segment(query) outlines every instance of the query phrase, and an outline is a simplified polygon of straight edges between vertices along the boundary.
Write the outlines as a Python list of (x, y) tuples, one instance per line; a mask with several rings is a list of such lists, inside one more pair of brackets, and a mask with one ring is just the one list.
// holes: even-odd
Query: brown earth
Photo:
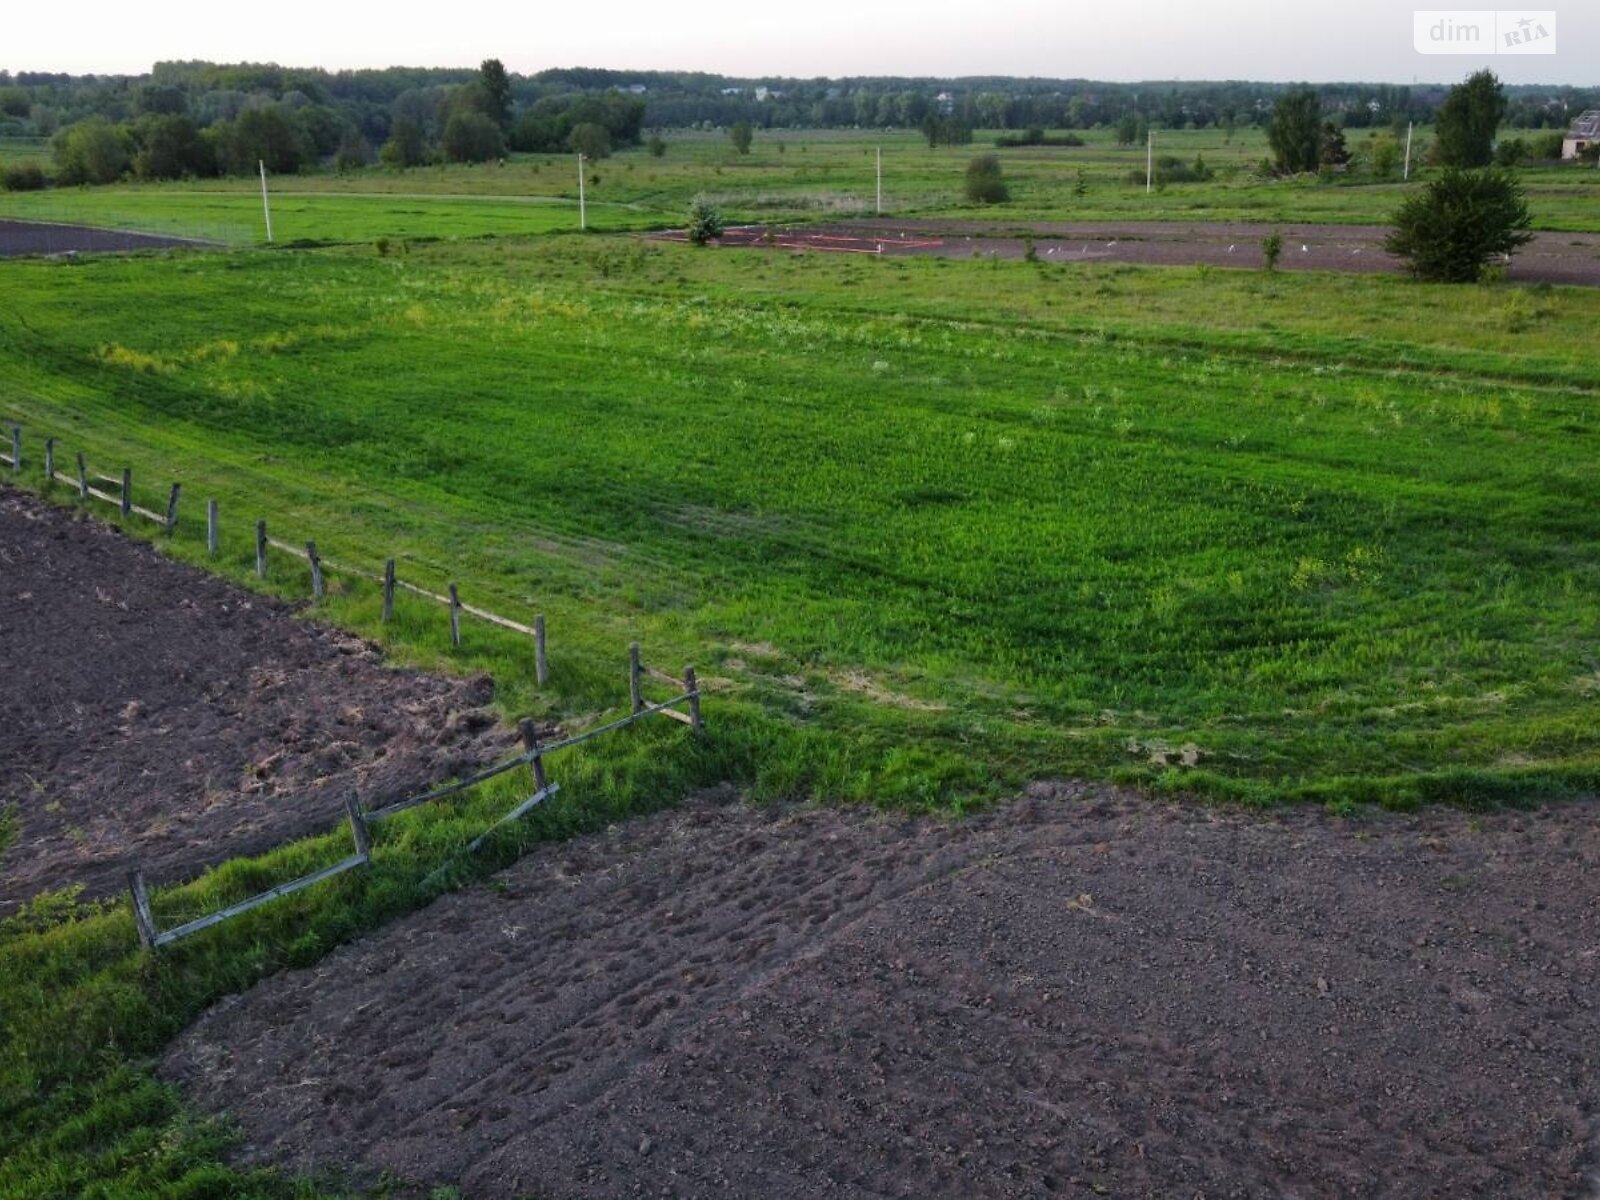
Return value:
[[(1096, 261), (1260, 269), (1262, 263), (1261, 240), (1276, 229), (1284, 238), (1281, 269), (1401, 273), (1405, 267), (1382, 249), (1388, 227), (1346, 225), (1112, 221), (1029, 223), (1024, 229), (988, 222), (929, 219), (876, 219), (792, 228), (753, 226), (730, 228), (719, 242), (724, 246), (908, 256), (1023, 258), (1030, 238), (1040, 259), (1046, 263)], [(1541, 232), (1513, 258), (1506, 277), (1518, 281), (1600, 286), (1600, 234)], [(682, 240), (682, 234), (646, 235)]]
[(237, 855), (252, 853), (336, 823), (352, 786), (372, 805), (485, 762), (508, 742), (487, 708), (493, 689), (488, 679), (453, 680), (384, 667), (378, 649), (356, 637), (296, 619), (293, 610), (163, 557), (148, 545), (12, 489), (0, 488), (0, 809), (15, 826), (15, 839), (0, 852), (0, 913), (41, 891), (83, 883), (89, 896), (111, 893), (135, 864), (155, 882), (170, 882)]
[(761, 811), (707, 801), (534, 853), (487, 885), (451, 896), (307, 970), (282, 974), (218, 1005), (174, 1044), (162, 1070), (204, 1108), (232, 1113), (243, 1125), (241, 1159), (394, 1173), (406, 1187), (455, 1184), (466, 1197), (1180, 1197), (1572, 1197), (1600, 1194), (1600, 888), (1600, 828), (1589, 805), (1479, 816), (1453, 811), (1337, 818), (1313, 809), (1258, 815), (1150, 802), (1104, 788), (1039, 784), (1026, 797), (960, 824), (818, 808)]
[(197, 240), (78, 225), (0, 219), (0, 258), (37, 255), (113, 252), (212, 245)]

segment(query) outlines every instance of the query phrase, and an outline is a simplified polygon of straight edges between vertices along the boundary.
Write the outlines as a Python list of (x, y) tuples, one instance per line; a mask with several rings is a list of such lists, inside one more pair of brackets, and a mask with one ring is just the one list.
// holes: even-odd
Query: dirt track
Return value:
[(77, 225), (0, 219), (0, 258), (21, 256), (75, 253), (116, 252), (210, 245), (196, 240)]
[[(1025, 229), (985, 222), (932, 219), (865, 220), (788, 229), (760, 226), (729, 229), (721, 245), (908, 256), (1023, 258), (1031, 236), (1037, 254), (1045, 263), (1109, 262), (1261, 268), (1261, 240), (1276, 229), (1284, 239), (1281, 269), (1400, 273), (1404, 266), (1382, 249), (1387, 227), (1337, 225), (1153, 222), (1032, 223)], [(1507, 277), (1519, 281), (1600, 286), (1600, 234), (1544, 232), (1516, 254)]]
[(245, 1159), (390, 1171), (416, 1185), (455, 1183), (466, 1197), (1052, 1197), (1574, 1197), (1599, 1194), (1600, 828), (1589, 805), (1483, 817), (1447, 811), (1341, 820), (1310, 809), (1265, 817), (1145, 802), (1100, 788), (1038, 786), (1027, 798), (960, 825), (820, 809), (763, 812), (704, 803), (533, 854), (489, 886), (452, 896), (308, 970), (284, 974), (218, 1006), (175, 1044), (162, 1070), (205, 1108), (229, 1111), (243, 1123)]
[(20, 820), (16, 841), (0, 853), (0, 913), (38, 892), (82, 882), (91, 896), (114, 891), (135, 863), (155, 881), (171, 882), (231, 857), (260, 850), (336, 823), (346, 791), (358, 784), (367, 798), (412, 790), (486, 760), (507, 740), (484, 707), (493, 696), (489, 680), (450, 680), (383, 666), (376, 648), (352, 636), (295, 619), (289, 609), (168, 559), (107, 527), (0, 486), (0, 803)]

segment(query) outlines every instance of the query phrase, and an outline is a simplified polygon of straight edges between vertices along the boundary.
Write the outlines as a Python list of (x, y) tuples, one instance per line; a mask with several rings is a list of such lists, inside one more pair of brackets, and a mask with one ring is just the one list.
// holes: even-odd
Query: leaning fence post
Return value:
[(536, 683), (542, 687), (548, 682), (548, 668), (545, 618), (543, 614), (537, 614), (534, 619), (534, 629), (536, 664)]
[(54, 453), (55, 437), (50, 437), (45, 440), (45, 476), (47, 485), (53, 483), (55, 472)]
[(307, 540), (306, 547), (308, 561), (310, 566), (312, 589), (314, 598), (321, 599), (324, 595), (325, 590), (320, 558), (317, 552), (315, 542)]
[(131, 480), (132, 472), (130, 467), (124, 467), (122, 474), (120, 508), (121, 514), (125, 517), (131, 515)]
[(540, 746), (534, 724), (531, 719), (523, 719), (519, 724), (519, 731), (529, 760), (536, 792), (545, 790), (547, 783), (540, 752)]
[(214, 556), (219, 552), (219, 524), (218, 501), (213, 498), (207, 500), (207, 547), (209, 555)]
[(265, 519), (258, 519), (256, 526), (256, 573), (259, 578), (265, 580), (267, 573), (267, 527)]
[(386, 560), (384, 574), (382, 620), (386, 623), (393, 619), (396, 582), (396, 564), (394, 558)]
[(22, 466), (21, 443), (21, 429), (20, 424), (12, 423), (11, 428), (11, 447), (12, 467), (14, 472), (20, 472)]
[(350, 824), (357, 855), (363, 862), (370, 863), (370, 840), (368, 828), (361, 812), (357, 795), (353, 791), (345, 797), (345, 805)]
[(629, 647), (629, 685), (632, 708), (636, 714), (644, 708), (641, 683), (641, 663), (639, 642), (632, 642)]
[(142, 872), (136, 870), (128, 873), (128, 880), (133, 903), (133, 912), (141, 943), (147, 949), (156, 949), (157, 933), (149, 901), (148, 893)]
[(698, 689), (696, 671), (692, 665), (687, 665), (684, 671), (684, 681), (685, 691), (688, 695), (689, 712), (692, 731), (698, 736), (703, 736), (704, 730), (700, 707), (700, 697)]
[(180, 487), (179, 482), (174, 482), (171, 486), (166, 512), (164, 533), (169, 537), (173, 535), (176, 525)]
[(450, 627), (452, 644), (454, 648), (459, 648), (461, 644), (460, 629), (460, 619), (461, 607), (456, 583), (452, 582), (449, 586), (450, 608)]
[(88, 500), (88, 487), (85, 456), (80, 450), (76, 455), (78, 478), (78, 488), (80, 500)]

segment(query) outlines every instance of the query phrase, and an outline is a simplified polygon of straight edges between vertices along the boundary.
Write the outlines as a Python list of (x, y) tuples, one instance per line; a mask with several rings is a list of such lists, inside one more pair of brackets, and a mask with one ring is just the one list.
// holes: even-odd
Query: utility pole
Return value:
[(270, 245), (273, 241), (273, 237), (264, 160), (257, 160), (260, 173), (262, 195), (266, 232), (266, 240)]
[(1149, 127), (1147, 131), (1147, 195), (1151, 192), (1153, 184), (1153, 127)]
[(586, 231), (586, 213), (584, 168), (585, 156), (579, 152), (578, 157), (578, 171), (580, 214), (580, 231)]
[(883, 209), (882, 186), (882, 169), (881, 146), (876, 148), (876, 212), (878, 216), (882, 215)]
[(1409, 182), (1409, 171), (1410, 167), (1414, 122), (1408, 122), (1403, 180)]

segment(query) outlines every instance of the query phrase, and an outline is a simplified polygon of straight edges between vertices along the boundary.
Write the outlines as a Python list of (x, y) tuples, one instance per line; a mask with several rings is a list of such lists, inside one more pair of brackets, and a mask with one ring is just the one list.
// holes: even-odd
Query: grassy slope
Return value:
[[(786, 131), (760, 134), (749, 156), (738, 156), (721, 134), (677, 133), (661, 160), (635, 148), (592, 166), (588, 191), (593, 227), (613, 231), (680, 223), (692, 197), (705, 193), (733, 220), (794, 220), (869, 213), (874, 203), (874, 154), (882, 146), (886, 211), (891, 214), (984, 217), (1010, 224), (1044, 220), (1158, 219), (1357, 223), (1386, 223), (1407, 189), (1400, 183), (1374, 183), (1358, 174), (1330, 185), (1312, 179), (1258, 180), (1250, 171), (1268, 152), (1261, 130), (1158, 131), (1157, 151), (1191, 163), (1200, 155), (1219, 175), (1209, 183), (1175, 184), (1149, 195), (1127, 178), (1144, 170), (1144, 147), (1117, 147), (1108, 131), (1089, 131), (1081, 148), (1015, 148), (996, 151), (984, 134), (971, 146), (929, 150), (918, 136), (902, 132)], [(501, 165), (431, 167), (402, 172), (373, 168), (341, 175), (321, 172), (273, 179), (275, 232), (280, 240), (360, 241), (381, 237), (458, 237), (571, 228), (576, 222), (577, 181), (571, 156), (517, 155)], [(0, 214), (186, 233), (244, 245), (263, 240), (259, 195), (251, 180), (215, 180), (0, 195)], [(1538, 227), (1555, 230), (1600, 230), (1600, 171), (1540, 166), (1523, 172)], [(972, 209), (962, 199), (963, 169), (974, 153), (998, 152), (1013, 195), (1010, 204)], [(1352, 149), (1366, 140), (1362, 131), (1351, 132)]]
[[(689, 746), (676, 727), (637, 730), (558, 760), (561, 800), (497, 846), (489, 866), (526, 844), (659, 803), (698, 783), (733, 777), (761, 791), (952, 803), (1046, 771), (1081, 771), (1241, 796), (1468, 800), (1593, 790), (1600, 758), (1596, 725), (1595, 396), (1586, 340), (1600, 311), (1595, 291), (1430, 288), (1391, 278), (765, 256), (587, 238), (420, 247), (402, 259), (328, 252), (0, 264), (0, 415), (24, 421), (33, 455), (47, 433), (103, 468), (132, 463), (147, 502), (177, 473), (191, 498), (171, 553), (200, 558), (199, 497), (220, 496), (227, 534), (219, 570), (246, 577), (250, 520), (369, 567), (391, 552), (419, 583), (460, 579), (465, 594), (515, 615), (550, 614), (554, 686), (535, 692), (525, 645), (470, 625), (460, 666), (494, 670), (507, 706), (585, 724), (622, 703), (621, 646), (636, 635), (663, 666), (694, 659), (716, 688), (709, 747)], [(143, 1062), (207, 1002), (285, 963), (298, 963), (477, 872), (458, 849), (516, 794), (509, 781), (468, 803), (404, 816), (381, 834), (376, 871), (318, 887), (147, 961), (134, 953), (131, 918), (48, 901), (0, 934), (0, 1196), (320, 1194), (339, 1181), (292, 1183), (218, 1166), (225, 1131), (191, 1121)], [(157, 894), (166, 921), (336, 858), (338, 832)], [(449, 659), (440, 613), (404, 604), (390, 645), (421, 663)], [(336, 585), (327, 616), (378, 633), (372, 591)], [(1149, 761), (1193, 742), (1201, 773)], [(276, 562), (272, 587), (304, 596), (303, 571)]]

